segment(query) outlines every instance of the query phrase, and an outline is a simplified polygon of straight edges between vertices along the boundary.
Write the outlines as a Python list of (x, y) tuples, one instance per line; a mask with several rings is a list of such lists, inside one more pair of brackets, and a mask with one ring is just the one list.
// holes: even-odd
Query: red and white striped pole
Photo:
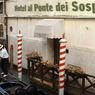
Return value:
[[(60, 40), (60, 60), (59, 60), (59, 95), (64, 95), (64, 77), (65, 77), (65, 62), (67, 61), (65, 60), (66, 59), (66, 43), (68, 42), (64, 39), (64, 37)], [(63, 35), (64, 36), (64, 35)]]
[(17, 58), (18, 70), (18, 79), (21, 80), (22, 80), (22, 37), (23, 37), (20, 30), (19, 31), (19, 32), (17, 36), (17, 41), (18, 45), (17, 50)]

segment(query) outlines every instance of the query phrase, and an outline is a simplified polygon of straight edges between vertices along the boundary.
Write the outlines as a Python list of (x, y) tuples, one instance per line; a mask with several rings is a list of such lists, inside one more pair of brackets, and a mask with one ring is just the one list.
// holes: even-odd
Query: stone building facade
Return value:
[[(6, 12), (7, 16), (6, 17), (7, 21), (8, 41), (8, 45), (9, 51), (11, 54), (10, 49), (11, 45), (13, 45), (13, 60), (14, 64), (17, 64), (17, 35), (19, 30), (21, 30), (23, 37), (23, 58), (22, 56), (23, 66), (25, 68), (27, 68), (27, 63), (25, 54), (34, 50), (39, 52), (38, 53), (42, 56), (43, 56), (44, 60), (48, 60), (52, 62), (50, 63), (54, 63), (54, 56), (57, 60), (59, 55), (56, 56), (57, 53), (58, 55), (58, 41), (61, 37), (59, 31), (61, 31), (61, 34), (65, 33), (65, 38), (67, 41), (67, 48), (69, 49), (69, 53), (65, 56), (67, 56), (66, 63), (68, 64), (72, 64), (77, 65), (83, 68), (85, 72), (94, 75), (95, 73), (95, 68), (94, 70), (95, 64), (95, 38), (95, 18), (94, 9), (93, 9), (95, 5), (93, 4), (94, 0), (93, 1), (87, 0), (77, 0), (66, 1), (60, 0), (50, 0), (28, 0), (28, 3), (27, 0), (7, 0), (6, 3)], [(54, 22), (49, 26), (47, 23), (49, 23), (49, 20), (53, 21), (55, 20), (56, 21), (57, 19), (59, 23), (61, 19), (63, 24), (60, 25), (62, 25), (59, 30), (55, 31), (53, 25), (52, 24), (56, 24), (55, 22)], [(51, 35), (55, 35), (51, 37), (49, 36), (47, 36), (49, 31), (51, 31), (50, 34)], [(39, 36), (35, 36), (37, 33), (39, 34), (37, 35)], [(40, 31), (41, 30), (45, 29), (44, 31)], [(35, 29), (37, 29), (38, 27), (38, 30), (36, 31)], [(57, 27), (60, 24), (57, 24)], [(56, 9), (52, 9), (56, 7)], [(56, 32), (55, 34), (52, 33)], [(43, 21), (47, 20), (46, 21), (46, 22)], [(42, 34), (42, 35), (40, 34), (41, 32)], [(58, 37), (55, 36), (58, 35)], [(39, 37), (42, 36), (44, 37)], [(55, 45), (54, 43), (55, 40)], [(59, 60), (55, 61), (56, 62)], [(52, 31), (53, 28), (53, 32)]]

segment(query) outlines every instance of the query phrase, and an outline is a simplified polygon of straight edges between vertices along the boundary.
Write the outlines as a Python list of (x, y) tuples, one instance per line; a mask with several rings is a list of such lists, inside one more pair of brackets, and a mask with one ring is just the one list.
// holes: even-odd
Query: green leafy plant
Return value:
[(66, 68), (66, 70), (67, 70), (72, 73), (84, 74), (84, 72), (82, 68), (80, 67), (69, 64), (68, 64)]
[(47, 61), (46, 62), (42, 62), (43, 65), (49, 68), (58, 68), (59, 67), (58, 64), (52, 64), (51, 62)]
[(39, 52), (33, 51), (26, 54), (27, 57), (39, 57), (41, 56), (37, 53)]

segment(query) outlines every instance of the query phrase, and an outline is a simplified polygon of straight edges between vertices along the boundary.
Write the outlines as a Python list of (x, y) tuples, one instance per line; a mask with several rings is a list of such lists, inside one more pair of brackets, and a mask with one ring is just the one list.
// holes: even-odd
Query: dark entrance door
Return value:
[(61, 39), (54, 39), (54, 64), (59, 64), (59, 49), (60, 45), (59, 40)]

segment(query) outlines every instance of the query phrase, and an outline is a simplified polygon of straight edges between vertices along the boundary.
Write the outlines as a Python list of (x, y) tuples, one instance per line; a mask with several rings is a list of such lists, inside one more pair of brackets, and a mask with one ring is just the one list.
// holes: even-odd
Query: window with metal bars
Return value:
[(0, 37), (3, 37), (3, 26), (4, 25), (0, 24)]
[(1, 1), (0, 6), (0, 14), (4, 13), (3, 12), (3, 3)]

